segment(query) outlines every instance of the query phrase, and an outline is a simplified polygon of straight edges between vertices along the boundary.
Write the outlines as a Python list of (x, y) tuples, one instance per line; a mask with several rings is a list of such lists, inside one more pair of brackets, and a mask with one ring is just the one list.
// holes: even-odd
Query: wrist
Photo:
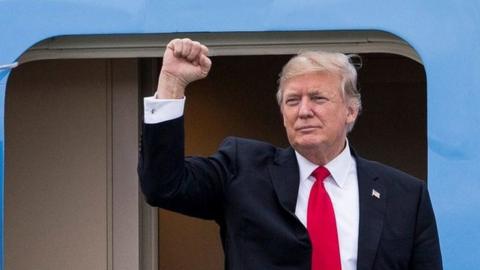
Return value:
[(187, 84), (184, 80), (180, 79), (173, 75), (169, 73), (162, 70), (159, 76), (159, 80), (157, 90), (155, 94), (155, 98), (160, 99), (180, 99), (184, 97), (185, 87), (186, 89)]

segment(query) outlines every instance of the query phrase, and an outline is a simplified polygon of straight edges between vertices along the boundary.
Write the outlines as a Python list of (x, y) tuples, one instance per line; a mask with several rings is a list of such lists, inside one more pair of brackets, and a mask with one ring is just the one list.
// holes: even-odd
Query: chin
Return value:
[(295, 149), (300, 149), (306, 151), (310, 151), (314, 149), (318, 148), (319, 145), (321, 145), (321, 142), (317, 140), (297, 140), (293, 145)]

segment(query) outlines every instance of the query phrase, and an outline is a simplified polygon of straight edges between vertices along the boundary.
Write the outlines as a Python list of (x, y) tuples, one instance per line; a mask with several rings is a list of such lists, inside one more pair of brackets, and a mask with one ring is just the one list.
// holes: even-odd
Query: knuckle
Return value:
[(202, 50), (206, 55), (207, 53), (208, 55), (209, 51), (208, 47), (202, 44), (201, 46)]

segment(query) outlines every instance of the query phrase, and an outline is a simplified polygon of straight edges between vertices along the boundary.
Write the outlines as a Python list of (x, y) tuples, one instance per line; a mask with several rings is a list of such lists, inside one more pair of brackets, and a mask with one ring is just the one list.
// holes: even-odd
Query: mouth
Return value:
[(308, 126), (302, 126), (295, 129), (296, 131), (303, 132), (308, 133), (306, 132), (311, 132), (315, 130), (321, 128), (318, 126), (306, 125)]

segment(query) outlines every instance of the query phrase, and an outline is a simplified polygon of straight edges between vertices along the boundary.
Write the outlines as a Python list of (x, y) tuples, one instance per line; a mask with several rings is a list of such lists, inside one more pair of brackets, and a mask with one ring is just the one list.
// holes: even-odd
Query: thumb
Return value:
[(210, 59), (206, 55), (202, 54), (201, 55), (199, 60), (199, 64), (201, 68), (202, 72), (205, 76), (207, 75), (211, 67), (212, 63)]

